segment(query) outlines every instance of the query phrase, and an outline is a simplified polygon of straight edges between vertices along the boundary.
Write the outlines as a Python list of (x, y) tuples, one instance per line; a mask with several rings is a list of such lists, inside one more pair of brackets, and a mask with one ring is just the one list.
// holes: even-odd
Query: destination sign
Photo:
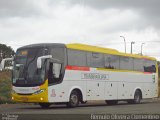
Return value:
[(22, 50), (24, 51), (17, 51), (17, 56), (27, 56), (28, 52), (27, 50)]

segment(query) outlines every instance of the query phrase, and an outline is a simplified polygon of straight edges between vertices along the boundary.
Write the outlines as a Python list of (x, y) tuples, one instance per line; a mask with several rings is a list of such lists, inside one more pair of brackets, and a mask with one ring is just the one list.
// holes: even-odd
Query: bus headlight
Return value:
[(14, 90), (11, 91), (12, 94), (16, 94), (16, 91)]
[(45, 91), (45, 89), (41, 89), (35, 92), (33, 93), (35, 94), (39, 94)]
[(11, 97), (12, 100), (14, 100), (14, 97)]

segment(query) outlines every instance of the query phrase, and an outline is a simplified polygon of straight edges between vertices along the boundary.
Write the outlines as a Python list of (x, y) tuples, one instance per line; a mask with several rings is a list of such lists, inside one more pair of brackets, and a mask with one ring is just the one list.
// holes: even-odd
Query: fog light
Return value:
[(13, 100), (14, 100), (14, 97), (10, 98)]
[(41, 101), (43, 101), (43, 98), (40, 98)]

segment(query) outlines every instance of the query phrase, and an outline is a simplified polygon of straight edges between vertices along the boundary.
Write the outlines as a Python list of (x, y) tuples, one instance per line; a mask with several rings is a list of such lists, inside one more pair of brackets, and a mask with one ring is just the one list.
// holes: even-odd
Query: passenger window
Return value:
[(121, 55), (120, 60), (120, 69), (125, 70), (133, 70), (133, 58), (127, 57), (122, 57)]
[(86, 66), (86, 52), (82, 51), (68, 49), (68, 63), (69, 65), (78, 66)]
[(119, 56), (111, 55), (105, 55), (105, 68), (110, 69), (119, 69)]
[(156, 61), (146, 60), (144, 60), (144, 72), (151, 72), (155, 73), (156, 71)]
[(88, 66), (96, 68), (104, 68), (104, 58), (103, 54), (99, 53), (89, 52), (87, 54), (87, 62)]
[(143, 66), (144, 68), (143, 61), (144, 60), (140, 59), (134, 58), (134, 71), (139, 71), (144, 72), (144, 69)]

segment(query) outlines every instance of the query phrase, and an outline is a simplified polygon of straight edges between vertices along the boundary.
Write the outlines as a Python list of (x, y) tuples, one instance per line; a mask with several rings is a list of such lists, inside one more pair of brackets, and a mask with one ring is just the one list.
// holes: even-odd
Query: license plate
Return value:
[(25, 102), (29, 101), (28, 100), (28, 98), (26, 97), (21, 97), (21, 100)]

